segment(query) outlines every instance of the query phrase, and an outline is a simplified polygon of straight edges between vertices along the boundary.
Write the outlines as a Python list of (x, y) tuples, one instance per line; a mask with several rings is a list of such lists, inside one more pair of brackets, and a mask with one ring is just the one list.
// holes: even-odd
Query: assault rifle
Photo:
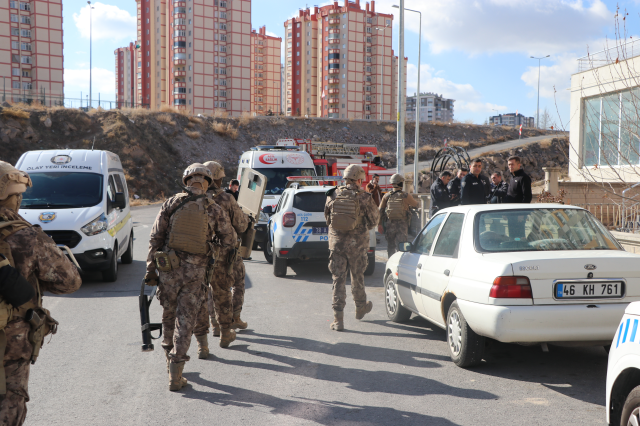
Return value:
[[(139, 298), (139, 305), (141, 322), (142, 342), (143, 340), (142, 351), (145, 352), (154, 351), (154, 345), (151, 343), (152, 339), (159, 339), (162, 335), (162, 323), (150, 323), (149, 307), (155, 295), (157, 287), (154, 290), (150, 297), (145, 294), (145, 288), (146, 286), (143, 278), (141, 286), (141, 292)], [(152, 337), (154, 336), (150, 333), (159, 329), (159, 333), (157, 337)]]

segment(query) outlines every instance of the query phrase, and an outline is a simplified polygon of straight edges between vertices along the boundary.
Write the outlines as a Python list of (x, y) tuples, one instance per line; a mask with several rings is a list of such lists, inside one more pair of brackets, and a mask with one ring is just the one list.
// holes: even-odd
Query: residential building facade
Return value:
[(257, 115), (272, 114), (279, 114), (281, 111), (281, 49), (282, 39), (280, 38), (266, 35), (266, 27), (264, 26), (259, 28), (257, 32), (254, 29), (251, 34), (251, 111)]
[(534, 117), (526, 117), (522, 114), (517, 113), (509, 113), (490, 117), (489, 124), (494, 125), (512, 126), (535, 127), (535, 121)]
[[(315, 116), (319, 117), (396, 120), (397, 92), (398, 58), (394, 56), (391, 48), (393, 16), (375, 12), (375, 0), (368, 3), (361, 9), (360, 0), (344, 0), (342, 7), (337, 1), (329, 5), (300, 11), (299, 15), (285, 22), (286, 52), (284, 73), (286, 97), (285, 102), (285, 114), (291, 116)], [(403, 71), (406, 76), (406, 57), (403, 63)]]
[(11, 0), (0, 3), (0, 41), (0, 75), (5, 76), (7, 81), (3, 83), (3, 99), (14, 102), (29, 102), (38, 100), (47, 105), (64, 104), (63, 59), (62, 0), (26, 1)]
[(165, 103), (167, 98), (167, 69), (166, 64), (167, 52), (166, 45), (168, 18), (169, 14), (167, 8), (173, 6), (166, 0), (136, 0), (137, 6), (137, 33), (139, 48), (136, 73), (137, 77), (137, 104), (153, 109), (159, 109), (161, 105)]
[(132, 42), (126, 47), (119, 48), (114, 51), (115, 58), (116, 80), (116, 102), (117, 108), (130, 107), (134, 107), (138, 104), (136, 71), (137, 67), (137, 54), (136, 43)]
[(451, 123), (454, 119), (454, 104), (455, 100), (451, 99), (447, 99), (440, 95), (429, 92), (420, 95), (420, 107), (417, 109), (417, 95), (407, 97), (406, 108), (406, 117), (407, 121), (416, 121), (416, 110), (419, 110), (419, 118), (420, 122), (444, 122)]

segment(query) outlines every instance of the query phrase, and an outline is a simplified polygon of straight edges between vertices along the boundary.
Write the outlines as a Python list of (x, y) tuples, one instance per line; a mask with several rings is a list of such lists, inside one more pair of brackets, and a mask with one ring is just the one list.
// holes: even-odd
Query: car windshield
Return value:
[(327, 197), (324, 192), (299, 192), (294, 195), (293, 204), (293, 208), (306, 212), (324, 212), (324, 209)]
[(40, 173), (29, 173), (34, 185), (23, 194), (21, 209), (66, 208), (92, 207), (100, 203), (103, 198), (103, 176), (99, 174), (76, 172), (44, 172)]
[(475, 222), (475, 245), (478, 250), (484, 252), (542, 251), (569, 250), (621, 250), (620, 246), (601, 223), (585, 210), (575, 209), (557, 208), (559, 209), (530, 209), (491, 211), (478, 213)]
[(299, 169), (301, 168), (256, 168), (255, 170), (267, 177), (267, 187), (265, 193), (267, 195), (281, 195), (285, 188), (287, 183), (287, 177), (294, 176), (315, 176), (315, 169), (311, 168)]

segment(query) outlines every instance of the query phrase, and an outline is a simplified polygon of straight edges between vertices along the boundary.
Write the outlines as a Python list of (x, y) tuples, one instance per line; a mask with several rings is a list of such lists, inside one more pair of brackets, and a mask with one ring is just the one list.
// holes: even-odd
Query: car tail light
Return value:
[(281, 250), (279, 251), (280, 255), (287, 255), (289, 251), (287, 250)]
[(497, 298), (532, 298), (532, 291), (529, 278), (525, 276), (500, 276), (495, 279), (490, 291), (490, 297)]
[(295, 213), (291, 212), (285, 212), (283, 216), (282, 223), (284, 227), (291, 227), (295, 226), (296, 222), (296, 218)]
[(370, 249), (369, 248), (368, 253), (371, 253), (375, 251), (374, 249)]

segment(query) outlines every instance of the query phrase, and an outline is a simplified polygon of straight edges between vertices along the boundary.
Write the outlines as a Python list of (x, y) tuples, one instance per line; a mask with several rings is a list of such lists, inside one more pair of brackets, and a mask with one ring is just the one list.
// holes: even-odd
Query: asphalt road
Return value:
[[(227, 350), (214, 345), (209, 360), (197, 360), (195, 338), (190, 351), (193, 359), (186, 364), (184, 375), (191, 383), (180, 392), (169, 392), (164, 356), (158, 342), (155, 352), (142, 353), (137, 295), (144, 268), (149, 231), (159, 206), (133, 209), (135, 225), (135, 263), (121, 266), (117, 283), (103, 283), (88, 276), (77, 293), (65, 296), (45, 296), (45, 305), (60, 322), (59, 332), (43, 347), (37, 363), (32, 367), (27, 425), (313, 425), (582, 425), (605, 424), (605, 382), (607, 355), (602, 348), (560, 348), (551, 346), (549, 354), (536, 347), (495, 344), (483, 364), (472, 370), (459, 369), (449, 360), (444, 331), (415, 316), (404, 325), (388, 322), (384, 308), (382, 280), (383, 263), (378, 261), (375, 275), (366, 278), (367, 294), (375, 309), (361, 321), (355, 320), (353, 303), (346, 305), (344, 333), (331, 331), (331, 278), (325, 264), (307, 264), (290, 267), (286, 278), (277, 280), (260, 252), (254, 252), (252, 261), (247, 262), (247, 293), (243, 317), (250, 325)], [(152, 305), (152, 321), (159, 321), (161, 310), (156, 300)]]
[[(555, 135), (544, 135), (521, 139), (517, 139), (484, 146), (479, 148), (472, 149), (468, 151), (469, 157), (472, 159), (492, 151), (496, 151), (497, 152), (506, 150), (551, 138), (556, 137)], [(432, 161), (418, 162), (418, 171), (430, 168)], [(412, 173), (414, 170), (414, 165), (413, 164), (405, 164), (405, 173)]]

